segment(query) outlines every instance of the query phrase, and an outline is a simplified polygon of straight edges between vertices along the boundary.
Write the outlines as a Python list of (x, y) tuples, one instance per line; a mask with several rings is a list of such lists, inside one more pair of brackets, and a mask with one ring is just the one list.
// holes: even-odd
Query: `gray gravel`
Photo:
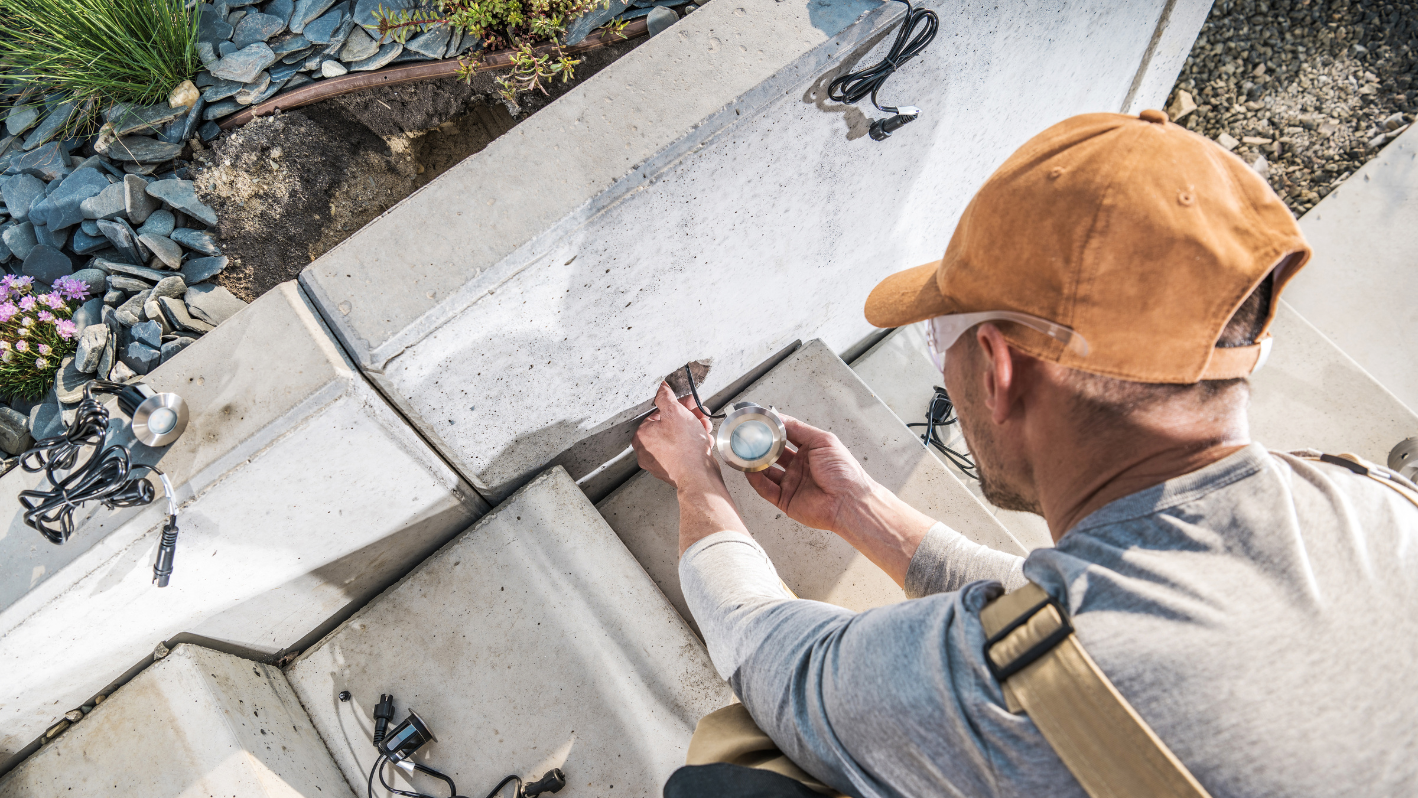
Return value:
[(1375, 3), (1344, 0), (1278, 0), (1271, 2), (1216, 2), (1167, 103), (1174, 118), (1188, 107), (1180, 92), (1189, 94), (1197, 108), (1177, 120), (1191, 129), (1223, 143), (1263, 173), (1297, 216), (1310, 208), (1408, 127), (1418, 106), (1418, 2)]

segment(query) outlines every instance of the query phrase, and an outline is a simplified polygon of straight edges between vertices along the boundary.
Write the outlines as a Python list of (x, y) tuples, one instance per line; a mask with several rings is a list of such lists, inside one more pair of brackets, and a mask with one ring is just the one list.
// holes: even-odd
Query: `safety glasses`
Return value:
[(978, 324), (993, 321), (1007, 321), (1023, 325), (1047, 335), (1059, 341), (1081, 356), (1087, 356), (1090, 347), (1082, 336), (1069, 328), (1036, 316), (1013, 311), (1000, 310), (938, 316), (926, 321), (926, 337), (930, 354), (937, 369), (943, 371), (946, 351), (967, 331)]

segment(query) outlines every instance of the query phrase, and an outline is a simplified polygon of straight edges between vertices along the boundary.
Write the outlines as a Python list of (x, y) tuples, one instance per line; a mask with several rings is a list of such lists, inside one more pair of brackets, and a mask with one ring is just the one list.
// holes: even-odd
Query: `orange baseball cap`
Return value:
[[(1281, 289), (1312, 254), (1293, 216), (1266, 182), (1238, 158), (1209, 140), (1170, 122), (1163, 112), (1149, 109), (1138, 116), (1106, 113), (1079, 115), (1053, 126), (1022, 146), (989, 178), (967, 206), (942, 259), (891, 275), (873, 290), (864, 308), (868, 322), (879, 327), (896, 327), (942, 316), (993, 311), (1024, 313), (1067, 328), (1088, 343), (1076, 347), (1023, 324), (1002, 322), (1001, 328), (1011, 345), (1033, 356), (1079, 370), (1135, 382), (1184, 383), (1248, 376), (1263, 361)], [(1274, 290), (1259, 342), (1250, 346), (1219, 348), (1215, 345), (1227, 322), (1262, 280), (1274, 272)]]

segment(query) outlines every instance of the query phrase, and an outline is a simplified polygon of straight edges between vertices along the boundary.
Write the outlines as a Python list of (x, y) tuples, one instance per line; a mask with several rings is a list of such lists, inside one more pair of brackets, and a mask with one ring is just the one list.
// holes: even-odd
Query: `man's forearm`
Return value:
[(681, 555), (696, 542), (715, 533), (724, 531), (747, 532), (730, 495), (717, 463), (708, 461), (702, 470), (687, 478), (681, 479), (677, 485), (677, 495), (680, 511), (679, 540), (679, 551)]
[(936, 521), (907, 504), (881, 485), (873, 483), (872, 490), (861, 499), (844, 508), (834, 532), (864, 555), (900, 585), (904, 585), (907, 572), (917, 548)]

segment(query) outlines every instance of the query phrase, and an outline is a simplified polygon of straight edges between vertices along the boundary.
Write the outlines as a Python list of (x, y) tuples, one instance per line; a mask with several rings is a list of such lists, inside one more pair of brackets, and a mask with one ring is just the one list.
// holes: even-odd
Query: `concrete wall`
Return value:
[(347, 610), (387, 586), (486, 510), (487, 504), (419, 439), (351, 366), (294, 283), (288, 283), (258, 300), (146, 378), (155, 389), (181, 393), (192, 410), (189, 428), (160, 461), (176, 487), (181, 528), (171, 585), (160, 590), (149, 583), (166, 502), (126, 511), (92, 510), (69, 543), (55, 547), (21, 522), (14, 495), (35, 477), (15, 471), (0, 481), (0, 505), (12, 514), (0, 540), (0, 560), (7, 564), (0, 580), (0, 674), (0, 769), (62, 716), (144, 661), (157, 643), (187, 634), (256, 654), (278, 653), (337, 624)]
[(185, 644), (129, 682), (0, 781), (0, 798), (36, 798), (40, 796), (142, 796), (146, 798), (195, 798), (202, 795), (283, 798), (355, 798), (283, 674), (276, 667)]
[[(1418, 410), (1418, 258), (1418, 130), (1410, 128), (1305, 215), (1300, 224), (1315, 250), (1315, 257), (1286, 290), (1285, 298), (1296, 310), (1411, 409)], [(1418, 427), (1387, 443), (1391, 447), (1404, 437), (1418, 434)]]
[[(883, 144), (868, 139), (869, 107), (842, 107), (825, 98), (826, 84), (845, 67), (873, 64), (903, 7), (861, 0), (716, 0), (631, 53), (435, 181), (307, 268), (300, 279), (359, 364), (420, 431), (489, 497), (502, 496), (576, 442), (633, 415), (665, 374), (689, 360), (714, 359), (706, 390), (711, 394), (794, 340), (820, 338), (839, 353), (870, 333), (860, 307), (872, 284), (891, 272), (939, 257), (966, 202), (985, 177), (1016, 147), (1049, 124), (1079, 112), (1121, 109), (1140, 86), (1169, 85), (1180, 62), (1158, 56), (1158, 42), (1189, 42), (1209, 4), (1198, 0), (1062, 0), (1043, 4), (929, 3), (942, 17), (935, 44), (888, 82), (882, 102), (920, 105), (923, 115)], [(562, 460), (574, 479), (600, 464)]]

